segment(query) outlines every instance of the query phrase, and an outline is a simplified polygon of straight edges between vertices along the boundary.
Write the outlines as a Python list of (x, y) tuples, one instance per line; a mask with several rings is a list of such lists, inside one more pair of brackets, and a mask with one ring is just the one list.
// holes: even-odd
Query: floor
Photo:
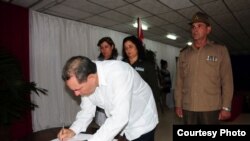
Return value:
[[(164, 109), (164, 113), (159, 113), (159, 122), (158, 126), (156, 130), (155, 139), (155, 141), (172, 141), (172, 125), (177, 124), (182, 124), (182, 120), (176, 116), (173, 109), (166, 109), (168, 108)], [(249, 124), (250, 126), (250, 113), (241, 113), (235, 120), (226, 122), (222, 122), (222, 124)]]

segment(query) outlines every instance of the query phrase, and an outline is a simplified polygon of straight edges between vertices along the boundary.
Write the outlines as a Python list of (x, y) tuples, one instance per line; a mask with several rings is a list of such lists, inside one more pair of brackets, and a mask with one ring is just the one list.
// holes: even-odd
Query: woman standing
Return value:
[[(118, 56), (118, 52), (116, 48), (115, 49), (115, 44), (111, 38), (109, 37), (105, 37), (101, 38), (98, 42), (97, 45), (99, 47), (100, 53), (98, 57), (97, 58), (98, 61), (111, 60), (121, 60), (122, 57), (120, 56)], [(104, 123), (107, 117), (103, 109), (102, 109), (98, 107), (97, 107), (95, 119), (95, 122), (100, 126)]]
[(160, 73), (162, 78), (161, 79), (161, 87), (162, 85), (161, 93), (162, 91), (164, 101), (163, 101), (168, 108), (174, 108), (174, 103), (173, 94), (171, 92), (172, 85), (170, 71), (169, 73), (168, 66), (168, 62), (165, 60), (161, 60), (160, 62), (161, 66)]
[(100, 53), (97, 59), (97, 60), (101, 61), (106, 60), (121, 60), (121, 58), (122, 57), (118, 56), (118, 52), (113, 41), (110, 37), (104, 37), (102, 38), (98, 41), (97, 47), (98, 45), (100, 52)]
[(123, 39), (123, 48), (122, 52), (123, 56), (123, 61), (124, 61), (130, 64), (140, 75), (144, 80), (145, 81), (148, 83), (152, 90), (156, 101), (157, 106), (161, 109), (162, 107), (160, 103), (159, 97), (160, 93), (159, 86), (156, 69), (156, 64), (154, 60), (150, 60), (147, 58), (150, 58), (151, 59), (155, 57), (148, 57), (146, 54), (146, 50), (142, 43), (137, 37), (133, 36), (129, 36)]

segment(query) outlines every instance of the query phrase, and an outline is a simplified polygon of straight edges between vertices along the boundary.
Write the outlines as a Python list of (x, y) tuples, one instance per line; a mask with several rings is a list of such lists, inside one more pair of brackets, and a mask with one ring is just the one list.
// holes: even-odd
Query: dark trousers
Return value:
[(154, 141), (154, 137), (155, 129), (153, 129), (153, 130), (145, 134), (144, 134), (138, 138), (132, 141)]
[(217, 111), (200, 112), (195, 112), (191, 111), (183, 110), (183, 116), (184, 124), (219, 124), (219, 112), (221, 112), (217, 110)]
[[(138, 138), (134, 140), (131, 141), (154, 141), (154, 137), (155, 129), (153, 129), (153, 130), (149, 132), (144, 134)], [(126, 138), (125, 136), (124, 134), (124, 138)], [(125, 140), (128, 141), (127, 139)], [(123, 139), (122, 141), (124, 141)]]

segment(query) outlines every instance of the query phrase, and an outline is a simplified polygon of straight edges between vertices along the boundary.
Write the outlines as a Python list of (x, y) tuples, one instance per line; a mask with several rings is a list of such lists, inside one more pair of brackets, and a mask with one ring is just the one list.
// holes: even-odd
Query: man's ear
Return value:
[(95, 74), (92, 74), (88, 75), (87, 80), (88, 82), (94, 84), (94, 85), (98, 85), (99, 81), (98, 83), (98, 76), (95, 72)]
[(209, 27), (208, 25), (207, 30), (207, 34), (210, 34), (211, 30), (212, 30), (210, 25)]
[(89, 74), (87, 78), (88, 82), (89, 80), (92, 81), (96, 79), (96, 74)]
[(93, 74), (89, 74), (87, 77), (87, 81), (88, 80), (93, 78)]

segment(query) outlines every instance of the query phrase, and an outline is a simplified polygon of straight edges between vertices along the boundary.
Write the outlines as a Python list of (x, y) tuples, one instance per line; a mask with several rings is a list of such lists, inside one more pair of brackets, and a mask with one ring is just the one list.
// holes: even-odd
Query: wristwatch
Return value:
[(231, 109), (227, 107), (222, 107), (222, 110), (229, 112), (231, 112)]

